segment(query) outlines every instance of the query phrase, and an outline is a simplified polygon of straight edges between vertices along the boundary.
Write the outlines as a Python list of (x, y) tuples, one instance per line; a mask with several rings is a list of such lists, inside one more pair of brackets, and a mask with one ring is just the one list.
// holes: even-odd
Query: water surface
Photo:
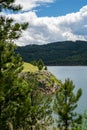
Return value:
[(85, 66), (48, 66), (48, 70), (51, 72), (59, 79), (63, 82), (66, 80), (64, 79), (70, 78), (73, 82), (75, 85), (75, 91), (74, 89), (75, 93), (79, 88), (82, 88), (82, 95), (79, 101), (77, 111), (82, 113), (83, 112), (86, 110), (87, 110), (87, 67)]

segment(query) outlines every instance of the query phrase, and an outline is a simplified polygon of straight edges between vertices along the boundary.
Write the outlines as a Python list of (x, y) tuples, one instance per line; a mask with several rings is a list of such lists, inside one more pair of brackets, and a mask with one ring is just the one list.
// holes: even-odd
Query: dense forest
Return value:
[(62, 42), (57, 42), (49, 44), (43, 45), (28, 45), (23, 47), (19, 47), (16, 51), (16, 52), (20, 53), (24, 61), (30, 62), (35, 60), (42, 59), (46, 65), (87, 65), (87, 41), (75, 41), (77, 42), (69, 41), (66, 41)]

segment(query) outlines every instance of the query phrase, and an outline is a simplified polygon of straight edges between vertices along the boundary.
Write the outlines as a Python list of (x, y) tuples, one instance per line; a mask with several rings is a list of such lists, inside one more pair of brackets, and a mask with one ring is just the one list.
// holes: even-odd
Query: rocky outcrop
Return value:
[(51, 94), (55, 92), (61, 84), (61, 81), (56, 78), (52, 73), (46, 70), (39, 70), (41, 71), (37, 71), (33, 73), (28, 72), (24, 72), (19, 75), (23, 77), (26, 79), (29, 78), (27, 79), (31, 81), (33, 77), (34, 79), (35, 77), (35, 79), (38, 83), (40, 90), (45, 94)]

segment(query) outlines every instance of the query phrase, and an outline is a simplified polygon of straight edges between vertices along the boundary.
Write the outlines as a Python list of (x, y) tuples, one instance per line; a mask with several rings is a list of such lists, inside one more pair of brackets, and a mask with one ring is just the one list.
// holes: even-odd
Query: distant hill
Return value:
[(39, 59), (42, 59), (46, 66), (47, 65), (87, 65), (87, 41), (78, 41), (74, 42), (70, 41), (66, 41), (62, 42), (57, 42), (44, 45), (29, 45), (22, 47), (17, 47), (19, 48), (15, 51), (18, 53), (20, 53), (24, 61), (29, 62), (31, 62), (35, 60), (35, 61)]

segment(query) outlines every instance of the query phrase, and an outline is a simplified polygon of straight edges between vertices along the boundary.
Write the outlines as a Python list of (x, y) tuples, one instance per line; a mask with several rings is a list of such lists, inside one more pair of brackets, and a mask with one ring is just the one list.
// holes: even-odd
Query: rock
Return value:
[(45, 94), (51, 94), (55, 92), (57, 90), (61, 83), (61, 81), (56, 78), (52, 73), (47, 70), (40, 70), (42, 71), (38, 71), (33, 73), (24, 72), (26, 73), (22, 72), (23, 73), (19, 75), (26, 79), (27, 79), (29, 80), (27, 81), (32, 80), (30, 79), (34, 77), (38, 83), (40, 90)]

